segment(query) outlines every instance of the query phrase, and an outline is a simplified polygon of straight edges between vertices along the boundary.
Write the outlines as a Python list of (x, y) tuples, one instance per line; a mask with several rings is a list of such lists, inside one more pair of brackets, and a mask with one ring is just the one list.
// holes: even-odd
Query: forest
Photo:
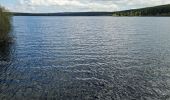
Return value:
[(113, 13), (113, 16), (170, 16), (170, 4), (166, 5), (165, 5), (150, 7), (138, 9), (133, 9), (129, 10), (119, 11)]

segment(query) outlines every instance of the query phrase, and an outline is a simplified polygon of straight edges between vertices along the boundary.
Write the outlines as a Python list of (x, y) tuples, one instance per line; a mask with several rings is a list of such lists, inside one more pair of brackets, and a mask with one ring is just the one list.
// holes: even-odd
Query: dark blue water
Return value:
[(14, 44), (5, 44), (0, 46), (0, 100), (45, 100), (166, 100), (170, 99), (170, 22), (170, 18), (152, 17), (13, 17), (13, 29), (12, 33), (15, 40)]

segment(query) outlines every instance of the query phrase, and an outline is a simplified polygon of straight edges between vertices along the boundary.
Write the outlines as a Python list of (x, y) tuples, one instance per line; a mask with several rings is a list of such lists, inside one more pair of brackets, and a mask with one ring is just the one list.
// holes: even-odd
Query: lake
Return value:
[(166, 100), (170, 98), (170, 22), (170, 18), (166, 17), (30, 17), (24, 16), (26, 17), (13, 17), (13, 29), (12, 33), (15, 41), (13, 44), (5, 44), (0, 46), (0, 99), (2, 100), (6, 99), (11, 100), (38, 100), (36, 99), (45, 100), (121, 100)]

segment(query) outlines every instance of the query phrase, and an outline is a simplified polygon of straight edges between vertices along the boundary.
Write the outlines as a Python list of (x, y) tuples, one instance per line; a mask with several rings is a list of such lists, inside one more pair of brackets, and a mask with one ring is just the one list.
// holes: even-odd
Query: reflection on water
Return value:
[(0, 43), (0, 84), (1, 94), (3, 91), (3, 84), (7, 82), (6, 81), (8, 77), (7, 78), (8, 70), (8, 69), (12, 68), (10, 66), (12, 62), (12, 54), (13, 50), (12, 45), (14, 44), (10, 43), (4, 42), (2, 43)]
[(10, 43), (2, 42), (4, 43), (0, 43), (0, 73), (1, 71), (0, 76), (1, 78), (5, 76), (1, 76), (1, 75), (6, 73), (6, 71), (9, 67), (12, 62), (12, 56), (14, 49), (12, 47), (13, 45), (14, 44)]
[(0, 43), (0, 61), (3, 62), (3, 61), (6, 62), (10, 62), (11, 58), (11, 45), (13, 44), (5, 43)]
[(168, 18), (133, 18), (100, 17), (14, 17), (14, 30), (16, 33), (16, 38), (15, 53), (12, 45), (7, 45), (0, 48), (0, 57), (1, 65), (5, 65), (1, 71), (0, 76), (1, 81), (0, 82), (0, 99), (15, 100), (23, 100), (21, 99), (32, 100), (36, 99), (44, 100), (48, 99), (61, 100), (168, 100), (170, 97), (170, 69), (169, 71), (170, 63), (170, 49), (169, 20)]

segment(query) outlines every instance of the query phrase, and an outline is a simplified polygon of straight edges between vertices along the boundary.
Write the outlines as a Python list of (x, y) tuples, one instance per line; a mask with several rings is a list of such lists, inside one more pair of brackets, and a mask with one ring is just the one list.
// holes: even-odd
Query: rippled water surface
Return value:
[(45, 100), (169, 100), (170, 98), (170, 22), (170, 18), (153, 17), (84, 17), (13, 17), (13, 35), (15, 39), (15, 43), (11, 44), (5, 44), (0, 46), (0, 100)]

